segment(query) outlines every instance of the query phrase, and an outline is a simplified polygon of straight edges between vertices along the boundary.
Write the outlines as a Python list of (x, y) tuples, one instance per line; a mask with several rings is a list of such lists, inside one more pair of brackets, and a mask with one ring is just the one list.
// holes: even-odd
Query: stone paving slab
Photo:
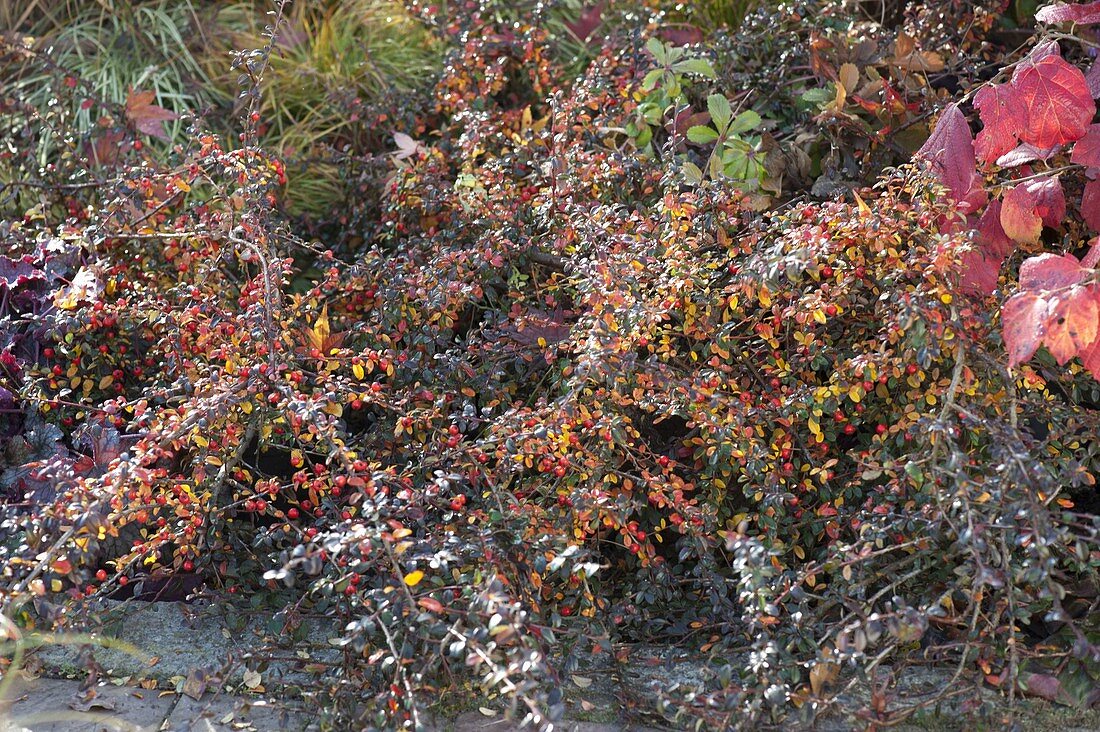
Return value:
[(240, 732), (277, 730), (291, 732), (304, 732), (318, 727), (305, 715), (265, 702), (254, 703), (237, 697), (217, 696), (198, 701), (182, 696), (166, 720), (164, 732)]
[[(454, 721), (450, 732), (511, 732), (521, 729), (517, 721), (487, 717), (478, 712), (469, 712), (458, 716)], [(609, 723), (600, 723), (581, 721), (565, 720), (554, 724), (556, 732), (660, 732), (654, 728), (628, 724), (624, 725)]]
[(176, 700), (175, 695), (161, 696), (158, 691), (103, 684), (84, 691), (80, 682), (54, 679), (20, 679), (0, 710), (0, 730), (23, 729), (40, 732), (152, 732), (159, 729), (163, 721), (171, 712)]

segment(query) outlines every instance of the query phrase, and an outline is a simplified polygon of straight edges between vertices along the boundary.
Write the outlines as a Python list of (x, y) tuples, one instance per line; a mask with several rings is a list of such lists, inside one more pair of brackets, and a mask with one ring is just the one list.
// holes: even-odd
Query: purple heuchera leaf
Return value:
[(0, 285), (12, 290), (33, 280), (45, 280), (45, 275), (40, 269), (36, 268), (29, 258), (15, 260), (6, 256), (0, 256)]

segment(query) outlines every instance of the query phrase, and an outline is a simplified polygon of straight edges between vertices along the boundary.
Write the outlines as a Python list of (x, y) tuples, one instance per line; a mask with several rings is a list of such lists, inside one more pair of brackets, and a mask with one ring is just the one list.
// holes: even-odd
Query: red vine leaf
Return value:
[(1096, 112), (1096, 108), (1083, 73), (1075, 66), (1063, 60), (1057, 52), (1057, 46), (1052, 43), (1049, 52), (1045, 49), (1033, 55), (1030, 62), (1017, 67), (1011, 83), (1017, 93), (1017, 99), (1024, 105), (1026, 124), (1015, 129), (1020, 141), (1045, 149), (1072, 142), (1084, 136)]
[(165, 140), (169, 139), (163, 125), (164, 122), (174, 120), (178, 117), (176, 113), (153, 104), (156, 94), (153, 90), (139, 92), (132, 89), (128, 96), (125, 108), (126, 116), (138, 131)]
[(1028, 123), (1022, 113), (1022, 104), (1017, 98), (1015, 89), (1009, 84), (1000, 84), (981, 88), (975, 96), (974, 103), (984, 127), (975, 137), (975, 150), (978, 158), (985, 163), (992, 163), (1002, 156), (1016, 148), (1016, 130)]
[(1086, 82), (1093, 98), (1100, 97), (1100, 61), (1094, 61), (1085, 75)]
[(1000, 199), (994, 199), (984, 210), (975, 227), (975, 249), (963, 254), (961, 258), (962, 271), (960, 277), (960, 285), (963, 291), (985, 296), (992, 293), (996, 288), (1001, 267), (1006, 257), (1015, 250), (1015, 242), (1006, 235), (1000, 222), (1001, 203)]
[(1059, 255), (1050, 252), (1026, 259), (1020, 267), (1019, 286), (1021, 290), (1056, 292), (1074, 286), (1090, 273), (1090, 269), (1082, 266), (1081, 262), (1071, 254)]
[(1100, 23), (1100, 1), (1084, 4), (1057, 4), (1045, 6), (1036, 12), (1035, 17), (1038, 21), (1047, 24), (1054, 24), (1068, 22), (1084, 25)]
[(1071, 162), (1089, 167), (1100, 167), (1100, 124), (1092, 124), (1083, 138), (1077, 141), (1071, 155)]
[(1057, 175), (1029, 181), (1025, 184), (1030, 194), (1034, 197), (1036, 208), (1036, 213), (1041, 217), (1043, 224), (1053, 228), (1059, 226), (1065, 217), (1066, 211), (1066, 203), (1063, 190)]
[(1090, 180), (1084, 187), (1080, 207), (1080, 211), (1082, 218), (1089, 227), (1094, 231), (1100, 232), (1100, 180)]
[(1009, 367), (1015, 366), (1028, 360), (1036, 351), (1041, 343), (1048, 307), (1046, 300), (1031, 292), (1018, 292), (1005, 303), (1001, 312), (1003, 337), (1009, 357)]
[(985, 87), (976, 94), (974, 102), (983, 123), (983, 128), (976, 138), (976, 151), (979, 158), (987, 164), (1014, 150), (1017, 140), (1043, 151), (1078, 140), (1085, 135), (1096, 111), (1095, 103), (1084, 75), (1079, 69), (1061, 58), (1056, 44), (1052, 42), (1036, 47), (1028, 58), (1016, 68), (1010, 83)]
[(1009, 168), (1040, 160), (1045, 161), (1056, 151), (1052, 150), (1041, 150), (1029, 144), (1022, 144), (996, 159), (996, 165), (1003, 168)]
[(1042, 218), (1036, 210), (1037, 202), (1035, 197), (1025, 184), (1018, 184), (1004, 194), (1000, 216), (1000, 222), (1006, 235), (1013, 240), (1019, 242), (1034, 242), (1038, 240), (1041, 234), (1043, 223)]
[(916, 155), (931, 162), (938, 178), (949, 190), (963, 213), (969, 213), (982, 207), (987, 202), (987, 195), (982, 185), (982, 178), (977, 174), (974, 141), (966, 118), (954, 103), (945, 108), (931, 135)]
[(1096, 293), (1092, 287), (1074, 287), (1069, 293), (1053, 302), (1043, 340), (1044, 344), (1059, 364), (1063, 365), (1081, 351), (1085, 350), (1095, 342), (1097, 334), (1097, 322), (1100, 312), (1096, 300)]

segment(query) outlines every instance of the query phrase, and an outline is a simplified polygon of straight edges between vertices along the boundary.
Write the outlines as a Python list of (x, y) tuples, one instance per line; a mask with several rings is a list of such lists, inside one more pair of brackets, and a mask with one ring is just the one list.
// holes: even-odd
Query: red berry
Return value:
[(103, 569), (99, 569), (96, 573), (96, 579), (101, 582), (105, 582), (108, 576), (107, 572)]
[(190, 560), (183, 561), (182, 567), (184, 571), (189, 572), (193, 571), (194, 567), (194, 563)]
[(287, 512), (287, 517), (293, 520), (299, 518), (299, 512), (297, 508), (290, 508)]
[(882, 435), (886, 433), (888, 429), (887, 425), (883, 424), (878, 424), (876, 427), (876, 432), (878, 435)]

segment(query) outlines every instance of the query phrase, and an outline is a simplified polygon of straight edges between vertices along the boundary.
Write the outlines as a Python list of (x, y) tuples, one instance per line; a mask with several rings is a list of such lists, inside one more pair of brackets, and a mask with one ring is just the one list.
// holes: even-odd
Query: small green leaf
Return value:
[(673, 71), (680, 73), (690, 73), (700, 75), (709, 78), (715, 78), (716, 74), (710, 62), (704, 59), (687, 59), (676, 63), (672, 67)]
[(761, 118), (758, 113), (752, 110), (747, 110), (737, 115), (728, 129), (728, 133), (733, 134), (738, 134), (756, 128), (761, 122)]
[(646, 45), (647, 50), (652, 54), (659, 63), (665, 64), (667, 60), (667, 47), (655, 38), (651, 38)]
[(713, 128), (703, 125), (697, 125), (689, 128), (686, 134), (688, 139), (692, 142), (698, 144), (706, 144), (714, 142), (719, 139), (719, 134)]
[(707, 100), (707, 104), (712, 120), (719, 132), (724, 132), (728, 127), (733, 114), (728, 100), (722, 94), (711, 94)]
[(654, 69), (646, 74), (643, 80), (642, 87), (643, 91), (650, 91), (654, 89), (661, 78), (663, 73), (663, 69)]

